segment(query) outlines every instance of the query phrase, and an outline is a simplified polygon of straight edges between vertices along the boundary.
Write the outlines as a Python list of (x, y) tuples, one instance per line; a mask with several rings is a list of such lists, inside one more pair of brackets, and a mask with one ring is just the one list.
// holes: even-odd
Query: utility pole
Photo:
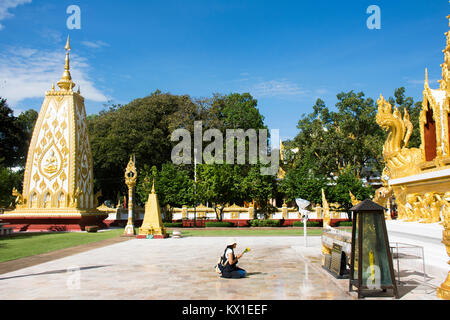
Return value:
[(197, 177), (196, 173), (197, 157), (197, 150), (198, 149), (194, 148), (194, 227), (196, 227), (196, 209), (197, 203), (196, 193)]

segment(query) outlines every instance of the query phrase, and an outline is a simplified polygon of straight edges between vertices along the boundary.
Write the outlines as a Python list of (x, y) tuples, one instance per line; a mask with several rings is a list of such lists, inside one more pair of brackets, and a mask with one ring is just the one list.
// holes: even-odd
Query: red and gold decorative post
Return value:
[(132, 157), (130, 157), (130, 160), (126, 168), (125, 173), (125, 182), (128, 187), (129, 191), (128, 208), (128, 219), (127, 224), (124, 231), (124, 236), (134, 236), (135, 234), (134, 226), (133, 221), (133, 209), (134, 203), (133, 198), (134, 188), (136, 184), (137, 174), (136, 167), (135, 169), (135, 164)]

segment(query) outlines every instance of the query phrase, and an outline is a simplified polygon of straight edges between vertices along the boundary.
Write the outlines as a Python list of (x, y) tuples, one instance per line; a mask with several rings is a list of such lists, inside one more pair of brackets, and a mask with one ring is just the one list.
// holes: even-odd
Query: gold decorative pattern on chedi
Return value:
[(95, 211), (94, 207), (92, 158), (83, 97), (73, 90), (75, 84), (72, 80), (70, 73), (70, 63), (69, 58), (70, 44), (68, 39), (66, 46), (66, 56), (63, 76), (58, 83), (60, 90), (55, 89), (55, 84), (52, 85), (51, 90), (47, 91), (35, 127), (29, 149), (25, 171), (23, 192), (19, 194), (18, 190), (12, 190), (16, 199), (16, 210), (12, 213), (62, 213), (58, 209), (64, 209), (73, 212), (83, 212), (88, 209)]

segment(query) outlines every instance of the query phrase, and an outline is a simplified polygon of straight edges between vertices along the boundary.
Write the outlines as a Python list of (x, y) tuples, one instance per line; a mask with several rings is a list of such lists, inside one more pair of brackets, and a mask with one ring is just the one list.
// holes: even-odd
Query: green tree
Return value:
[(147, 201), (149, 193), (151, 192), (153, 181), (155, 181), (155, 190), (157, 193), (161, 208), (162, 208), (169, 204), (172, 207), (180, 207), (183, 205), (193, 205), (193, 181), (190, 176), (190, 171), (180, 166), (175, 165), (170, 162), (163, 164), (160, 171), (158, 171), (155, 165), (151, 169), (146, 164), (140, 173), (139, 180), (137, 186), (137, 190), (141, 203), (143, 204)]
[(260, 113), (257, 107), (257, 100), (252, 97), (249, 93), (245, 93), (241, 94), (237, 93), (233, 93), (228, 95), (215, 95), (212, 100), (211, 105), (208, 111), (208, 117), (211, 122), (210, 126), (218, 129), (225, 133), (225, 129), (241, 129), (245, 130), (250, 129), (263, 129), (267, 128), (264, 124), (264, 118)]
[(6, 167), (11, 167), (19, 165), (21, 161), (21, 146), (23, 142), (23, 134), (20, 126), (16, 118), (13, 113), (12, 109), (8, 107), (6, 99), (0, 97), (0, 159), (3, 159), (3, 165)]
[(327, 191), (327, 176), (314, 174), (313, 169), (313, 163), (314, 159), (309, 159), (305, 157), (302, 162), (297, 162), (293, 168), (289, 168), (284, 179), (280, 183), (280, 190), (284, 193), (287, 200), (294, 200), (297, 198), (305, 199), (313, 203), (321, 203), (322, 199), (322, 195), (321, 191), (323, 187)]
[(20, 114), (17, 118), (17, 122), (22, 132), (22, 141), (19, 146), (20, 160), (19, 165), (24, 168), (26, 164), (26, 160), (30, 143), (32, 138), (33, 131), (38, 117), (38, 112), (32, 109), (30, 109)]
[(94, 162), (95, 181), (96, 189), (101, 189), (106, 199), (117, 199), (117, 193), (126, 194), (126, 187), (124, 183), (123, 173), (130, 155), (134, 154), (136, 158), (136, 164), (138, 171), (146, 165), (154, 165), (160, 169), (163, 163), (170, 161), (172, 147), (176, 144), (169, 140), (173, 129), (180, 127), (193, 128), (193, 121), (201, 118), (201, 112), (188, 95), (177, 96), (168, 93), (162, 94), (159, 90), (144, 98), (136, 99), (124, 106), (113, 106), (108, 110), (102, 111), (99, 115), (88, 117), (88, 123)]
[(233, 203), (243, 201), (241, 183), (241, 176), (239, 172), (240, 166), (227, 164), (201, 164), (197, 166), (197, 195), (199, 196), (199, 200), (204, 203), (210, 203), (215, 210), (216, 214), (217, 220), (222, 221), (223, 217), (223, 209), (227, 203), (231, 204)]
[(351, 91), (346, 93), (342, 92), (337, 95), (338, 101), (336, 105), (337, 111), (333, 112), (328, 109), (320, 98), (313, 107), (313, 112), (301, 118), (298, 125), (300, 131), (292, 143), (301, 150), (297, 155), (296, 160), (305, 156), (314, 160), (312, 169), (315, 174), (325, 175), (331, 178), (337, 174), (341, 168), (349, 165), (357, 168), (363, 177), (368, 177), (379, 173), (384, 166), (382, 156), (382, 147), (385, 137), (383, 131), (376, 123), (375, 119), (377, 108), (372, 98), (365, 98), (364, 93), (355, 93)]
[(15, 199), (12, 195), (12, 190), (14, 187), (19, 190), (21, 190), (21, 186), (23, 178), (23, 172), (15, 172), (10, 169), (3, 166), (0, 158), (0, 161), (0, 207), (4, 207), (2, 208), (13, 206), (15, 205)]
[(242, 196), (246, 201), (250, 201), (255, 200), (260, 206), (260, 212), (266, 214), (270, 213), (271, 209), (273, 209), (269, 205), (269, 199), (275, 198), (277, 190), (277, 184), (275, 176), (267, 175), (261, 175), (260, 168), (261, 170), (261, 165), (252, 165), (247, 175), (248, 176), (243, 177), (241, 185), (242, 191)]
[(339, 210), (349, 213), (349, 209), (353, 206), (350, 196), (349, 192), (351, 192), (356, 198), (360, 200), (368, 199), (374, 194), (374, 189), (370, 186), (364, 186), (363, 182), (356, 175), (356, 170), (349, 166), (340, 171), (335, 184), (331, 189), (329, 195), (329, 201), (341, 204)]

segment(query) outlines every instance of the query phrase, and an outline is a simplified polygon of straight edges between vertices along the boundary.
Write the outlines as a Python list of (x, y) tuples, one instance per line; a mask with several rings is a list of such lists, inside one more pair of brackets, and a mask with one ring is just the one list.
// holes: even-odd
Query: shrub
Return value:
[(350, 226), (354, 225), (352, 223), (352, 221), (339, 221), (337, 225), (337, 226), (341, 227)]
[(279, 220), (266, 220), (254, 219), (256, 220), (251, 220), (249, 221), (249, 225), (252, 227), (280, 227), (281, 225), (281, 221)]
[(231, 222), (222, 222), (216, 221), (218, 222), (207, 222), (205, 223), (205, 227), (234, 227), (234, 224)]
[[(317, 221), (307, 221), (307, 227), (319, 227), (321, 226), (321, 222)], [(304, 225), (303, 221), (295, 221), (293, 224), (294, 227), (303, 227)]]
[(164, 227), (169, 228), (179, 228), (183, 227), (183, 223), (181, 222), (165, 222), (164, 225)]

